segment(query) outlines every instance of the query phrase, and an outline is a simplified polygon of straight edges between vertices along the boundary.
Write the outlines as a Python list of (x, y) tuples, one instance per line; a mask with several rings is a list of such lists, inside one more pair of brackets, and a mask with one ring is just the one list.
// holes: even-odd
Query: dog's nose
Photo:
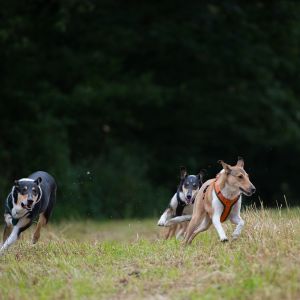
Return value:
[(33, 202), (33, 200), (29, 200), (31, 199), (27, 200), (27, 206), (30, 207), (32, 206)]
[(25, 206), (25, 205), (22, 201), (21, 204), (22, 208), (26, 207)]
[(253, 186), (251, 189), (252, 194), (254, 194), (256, 192), (256, 188)]
[(191, 199), (191, 195), (187, 195), (187, 199), (190, 200)]

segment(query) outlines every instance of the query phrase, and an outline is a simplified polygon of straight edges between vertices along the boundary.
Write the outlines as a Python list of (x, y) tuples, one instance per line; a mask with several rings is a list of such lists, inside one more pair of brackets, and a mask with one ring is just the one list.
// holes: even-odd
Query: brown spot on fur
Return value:
[(36, 229), (33, 236), (33, 241), (32, 241), (34, 245), (39, 239), (40, 237), (40, 231), (42, 227), (42, 226), (46, 225), (47, 221), (44, 215), (44, 213), (42, 213), (39, 215), (39, 219), (37, 224)]
[(18, 202), (16, 203), (20, 205), (22, 202), (27, 200), (28, 196), (29, 195), (23, 195), (20, 193), (18, 193), (17, 201)]

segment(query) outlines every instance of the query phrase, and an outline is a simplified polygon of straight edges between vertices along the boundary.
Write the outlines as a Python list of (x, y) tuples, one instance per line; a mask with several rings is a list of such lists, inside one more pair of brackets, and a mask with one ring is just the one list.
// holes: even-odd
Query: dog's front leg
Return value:
[(232, 235), (233, 239), (237, 239), (239, 235), (240, 235), (245, 223), (243, 219), (240, 217), (241, 201), (241, 197), (239, 200), (234, 206), (231, 213), (230, 218), (231, 222), (236, 225), (237, 225)]
[(159, 226), (165, 226), (166, 222), (172, 217), (172, 212), (171, 208), (167, 208), (163, 214), (161, 216), (157, 224)]
[(228, 239), (223, 228), (221, 224), (220, 218), (223, 211), (223, 206), (220, 202), (214, 192), (212, 203), (213, 211), (212, 222), (218, 233), (221, 242), (227, 242), (228, 240)]
[(232, 237), (233, 239), (237, 239), (239, 235), (240, 235), (245, 223), (243, 219), (239, 216), (234, 216), (231, 220), (232, 223), (237, 225), (232, 235)]
[(165, 226), (166, 222), (174, 216), (175, 214), (178, 203), (177, 200), (176, 195), (175, 193), (171, 200), (169, 206), (164, 212), (161, 216), (157, 224), (159, 226)]
[(18, 226), (14, 226), (12, 231), (11, 233), (4, 243), (0, 250), (0, 254), (4, 254), (2, 253), (12, 244), (17, 240), (20, 233), (19, 232), (19, 228)]
[(178, 216), (170, 219), (166, 222), (164, 226), (167, 227), (177, 224), (181, 224), (179, 223), (190, 221), (192, 219), (192, 215), (186, 215), (182, 216)]
[(213, 224), (215, 227), (217, 231), (221, 242), (227, 242), (228, 240), (228, 239), (222, 226), (220, 220), (220, 215), (214, 215), (212, 219)]
[(14, 226), (12, 231), (11, 233), (5, 242), (2, 246), (0, 250), (0, 255), (2, 255), (6, 249), (7, 250), (13, 243), (17, 242), (16, 241), (19, 237), (22, 231), (23, 231), (30, 226), (32, 221), (30, 219), (24, 218), (26, 219), (20, 219), (18, 223)]

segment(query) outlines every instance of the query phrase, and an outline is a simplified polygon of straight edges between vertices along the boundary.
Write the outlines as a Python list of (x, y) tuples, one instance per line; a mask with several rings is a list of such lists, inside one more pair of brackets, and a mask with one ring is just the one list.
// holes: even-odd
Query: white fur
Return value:
[(220, 218), (222, 214), (224, 208), (222, 204), (218, 198), (214, 190), (213, 189), (213, 194), (212, 205), (213, 211), (212, 222), (218, 233), (220, 240), (223, 241), (228, 240), (226, 236), (225, 232), (221, 224)]
[[(213, 211), (212, 222), (217, 231), (218, 234), (221, 241), (224, 241), (229, 240), (228, 239), (224, 230), (221, 223), (220, 218), (222, 214), (224, 209), (223, 205), (218, 198), (214, 190), (213, 189), (213, 194), (212, 205)], [(237, 238), (241, 233), (242, 229), (244, 225), (244, 222), (240, 216), (241, 202), (242, 201), (241, 196), (240, 197), (236, 204), (233, 206), (229, 216), (228, 216), (232, 223), (236, 224), (237, 226), (233, 233), (233, 238)], [(241, 192), (237, 192), (229, 188), (229, 186), (225, 186), (223, 190), (221, 191), (223, 195), (227, 198), (231, 198), (231, 199), (241, 194), (239, 193)]]
[(0, 255), (2, 255), (6, 249), (7, 250), (18, 238), (18, 236), (20, 229), (21, 228), (27, 225), (30, 221), (30, 220), (26, 218), (21, 218), (23, 219), (19, 219), (18, 223), (14, 226), (12, 231), (11, 233), (5, 242), (2, 246), (0, 250)]
[(237, 225), (232, 235), (233, 239), (236, 239), (240, 235), (245, 223), (243, 219), (242, 219), (240, 215), (241, 203), (241, 195), (237, 203), (233, 207), (229, 217), (231, 222), (236, 225)]
[(183, 216), (178, 216), (170, 219), (166, 222), (164, 226), (168, 227), (172, 225), (187, 221), (190, 221), (192, 216), (190, 215), (181, 215)]
[[(170, 208), (167, 208), (161, 216), (157, 224), (159, 226), (165, 226), (166, 221), (172, 217), (172, 210), (171, 212)], [(176, 210), (177, 204), (177, 197), (176, 193), (175, 193), (170, 202), (169, 206), (174, 210)]]
[[(185, 206), (183, 211), (183, 215), (190, 215), (188, 216), (180, 216), (183, 217), (182, 219), (179, 217), (172, 218), (172, 211), (168, 207), (161, 216), (157, 224), (159, 226), (164, 226), (168, 227), (174, 224), (175, 224), (190, 220), (193, 210), (193, 203), (189, 205)], [(169, 206), (170, 206), (173, 211), (173, 213), (175, 212), (178, 204), (177, 197), (177, 193), (175, 193), (171, 199)], [(182, 201), (183, 201), (184, 197), (185, 197), (183, 192), (179, 192), (179, 196)], [(171, 221), (170, 223), (168, 222)]]
[(27, 178), (23, 178), (18, 180), (19, 181), (29, 181), (33, 182), (35, 180), (33, 179)]

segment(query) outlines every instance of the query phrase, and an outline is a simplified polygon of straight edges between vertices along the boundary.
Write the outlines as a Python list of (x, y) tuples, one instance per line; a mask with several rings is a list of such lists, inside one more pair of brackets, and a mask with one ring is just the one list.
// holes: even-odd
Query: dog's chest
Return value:
[(191, 215), (193, 212), (193, 205), (189, 205), (185, 206), (185, 207), (183, 211), (183, 215)]

